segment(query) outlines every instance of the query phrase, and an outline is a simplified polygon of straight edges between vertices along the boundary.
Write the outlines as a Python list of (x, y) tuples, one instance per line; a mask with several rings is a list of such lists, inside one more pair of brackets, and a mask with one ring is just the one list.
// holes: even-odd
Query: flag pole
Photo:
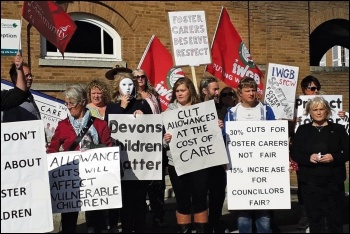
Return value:
[[(20, 51), (21, 45), (21, 43), (22, 33), (20, 33), (18, 47), (17, 55)], [(19, 24), (21, 31), (22, 32), (22, 24), (23, 16), (21, 16), (20, 25)]]
[(198, 93), (196, 94), (199, 94), (197, 84), (197, 80), (194, 66), (191, 66), (192, 77), (196, 92)]
[(143, 54), (137, 67), (137, 69), (140, 69), (141, 65), (142, 64), (145, 57), (152, 43), (155, 36), (156, 35), (152, 35), (152, 36)]
[[(216, 28), (214, 34), (213, 39), (211, 43), (211, 49), (212, 49), (214, 41), (215, 41), (215, 39), (218, 27), (220, 23), (224, 7), (222, 6), (221, 12), (220, 13), (219, 20), (218, 20)], [(208, 64), (207, 66), (206, 64), (203, 75), (204, 76), (207, 69)]]

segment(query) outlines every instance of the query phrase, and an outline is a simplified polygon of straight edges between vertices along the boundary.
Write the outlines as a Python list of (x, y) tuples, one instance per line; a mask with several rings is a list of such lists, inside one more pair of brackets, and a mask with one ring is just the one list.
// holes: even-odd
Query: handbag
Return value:
[(87, 124), (80, 132), (75, 140), (69, 148), (70, 149), (67, 151), (71, 151), (75, 150), (76, 147), (80, 142), (84, 136), (87, 132), (90, 127), (93, 123), (95, 119), (95, 117), (91, 117)]

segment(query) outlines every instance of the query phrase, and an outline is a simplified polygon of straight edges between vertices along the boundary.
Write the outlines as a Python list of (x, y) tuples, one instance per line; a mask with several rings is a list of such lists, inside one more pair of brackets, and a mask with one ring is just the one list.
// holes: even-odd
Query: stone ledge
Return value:
[(67, 58), (65, 59), (46, 59), (40, 58), (39, 61), (39, 65), (42, 66), (50, 66), (71, 67), (80, 67), (101, 68), (112, 68), (116, 65), (118, 65), (122, 67), (126, 67), (126, 62), (124, 61), (111, 61), (91, 60), (75, 60)]

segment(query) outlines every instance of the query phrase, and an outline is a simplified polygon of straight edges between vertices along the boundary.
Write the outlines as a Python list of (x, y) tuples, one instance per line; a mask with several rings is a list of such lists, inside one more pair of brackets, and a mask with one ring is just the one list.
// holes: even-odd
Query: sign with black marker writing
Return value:
[(264, 93), (264, 102), (269, 105), (272, 109), (275, 115), (276, 119), (286, 119), (293, 120), (294, 114), (294, 104), (298, 78), (299, 72), (299, 67), (270, 63), (269, 62), (266, 80), (266, 87)]
[(85, 151), (70, 151), (47, 154), (49, 172), (52, 208), (52, 213), (62, 213), (78, 211), (99, 210), (103, 209), (118, 208), (122, 207), (121, 193), (119, 147), (106, 147), (102, 148), (98, 148)]
[(210, 100), (205, 102), (168, 111), (162, 112), (164, 128), (166, 132), (171, 134), (172, 138), (169, 144), (170, 150), (177, 174), (181, 175), (206, 168), (229, 163), (222, 134), (222, 132), (218, 125), (218, 119), (214, 101)]
[(51, 204), (47, 163), (45, 148), (45, 138), (43, 121), (39, 120), (28, 121), (5, 123), (1, 123), (1, 233), (28, 233), (49, 232), (53, 231), (53, 220)]
[(291, 209), (290, 196), (289, 154), (288, 129), (288, 125), (287, 120), (277, 120), (275, 121), (232, 121), (226, 122), (226, 144), (230, 158), (230, 162), (227, 172), (227, 188), (228, 210), (250, 210), (273, 209)]
[(111, 135), (116, 141), (120, 148), (121, 162), (124, 173), (122, 180), (162, 180), (162, 169), (163, 165), (162, 158), (162, 122), (160, 114), (143, 114), (134, 116), (133, 114), (109, 114), (109, 127), (111, 131)]
[(328, 102), (330, 106), (332, 111), (331, 116), (329, 120), (342, 125), (343, 121), (338, 115), (338, 111), (342, 110), (342, 95), (301, 95), (297, 97), (296, 102), (296, 117), (301, 119), (300, 123), (297, 121), (295, 125), (295, 132), (299, 126), (303, 124), (309, 123), (312, 121), (310, 115), (306, 115), (305, 112), (306, 104), (307, 104), (309, 100), (313, 99), (314, 97), (321, 96)]
[(205, 11), (176, 11), (174, 12), (168, 12), (169, 21), (172, 41), (172, 47), (173, 51), (174, 63), (177, 66), (197, 66), (211, 63), (211, 56), (206, 21)]

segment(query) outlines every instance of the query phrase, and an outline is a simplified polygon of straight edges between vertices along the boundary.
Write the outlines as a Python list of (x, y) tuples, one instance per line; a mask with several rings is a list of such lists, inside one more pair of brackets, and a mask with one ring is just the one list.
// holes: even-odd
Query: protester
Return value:
[[(64, 151), (72, 151), (85, 150), (89, 148), (89, 145), (103, 144), (107, 146), (112, 146), (112, 142), (111, 133), (106, 122), (97, 118), (93, 118), (90, 111), (86, 108), (87, 100), (87, 94), (85, 89), (78, 85), (72, 85), (66, 89), (64, 93), (65, 97), (65, 104), (68, 109), (69, 113), (68, 117), (66, 119), (59, 121), (57, 128), (47, 149), (47, 153), (52, 153), (59, 152), (61, 146)], [(76, 233), (76, 225), (79, 212), (75, 212), (62, 213), (61, 216), (62, 233)], [(103, 217), (103, 210), (94, 211), (94, 216), (92, 219), (94, 223), (93, 227), (97, 227), (101, 221), (101, 217)], [(92, 120), (92, 123), (85, 135), (84, 139), (87, 135), (87, 141), (83, 142), (77, 137)], [(99, 230), (94, 230), (95, 232), (99, 232)]]
[[(3, 122), (27, 121), (34, 120), (39, 120), (41, 119), (40, 112), (34, 100), (34, 98), (32, 94), (28, 91), (27, 98), (18, 106), (4, 112), (2, 118)], [(22, 67), (24, 75), (26, 82), (27, 89), (29, 90), (31, 87), (33, 80), (34, 77), (28, 64), (23, 62)], [(10, 68), (9, 73), (12, 82), (16, 87), (18, 74), (19, 73), (15, 64), (13, 63)]]
[[(178, 176), (175, 169), (171, 153), (170, 154), (169, 144), (173, 135), (165, 132), (164, 139), (164, 146), (167, 150), (168, 162), (168, 168), (169, 176), (174, 190), (177, 206), (176, 216), (180, 233), (190, 233), (192, 224), (191, 219), (192, 212), (193, 210), (194, 223), (197, 233), (202, 233), (205, 231), (208, 220), (208, 208), (207, 204), (208, 182), (208, 170), (204, 169)], [(166, 111), (181, 108), (199, 103), (200, 101), (195, 89), (194, 85), (190, 79), (186, 77), (182, 77), (176, 81), (173, 87), (173, 95)]]
[(227, 108), (230, 108), (236, 105), (237, 103), (238, 98), (236, 93), (234, 89), (230, 87), (226, 86), (228, 87), (224, 87), (220, 92), (219, 97), (219, 101), (218, 108), (219, 106), (218, 114), (218, 118), (222, 120), (224, 120), (225, 116), (227, 112)]
[[(162, 168), (162, 180), (154, 180), (149, 184), (148, 189), (148, 194), (152, 216), (152, 221), (154, 226), (160, 227), (164, 227), (167, 225), (164, 219), (165, 211), (164, 207), (165, 185), (165, 172), (167, 165), (167, 160), (166, 155), (167, 154), (163, 153)], [(161, 106), (158, 93), (154, 89), (149, 82), (148, 78), (144, 70), (140, 69), (133, 70), (133, 74), (134, 78), (138, 83), (138, 92), (142, 97), (143, 99), (147, 101), (150, 106), (152, 110), (153, 114), (161, 114)]]
[(87, 90), (88, 102), (87, 107), (90, 111), (92, 115), (93, 116), (100, 119), (104, 119), (107, 104), (111, 102), (111, 95), (110, 90), (108, 84), (101, 80), (97, 79), (94, 79), (88, 83), (86, 89)]
[[(146, 201), (147, 191), (147, 187), (150, 181), (142, 180), (121, 180), (122, 194), (122, 200), (123, 206), (121, 210), (122, 233), (127, 233), (136, 232), (141, 233), (145, 232), (147, 206)], [(152, 111), (149, 105), (136, 91), (138, 88), (138, 83), (133, 81), (134, 77), (131, 73), (118, 73), (114, 76), (115, 84), (115, 92), (112, 97), (115, 98), (116, 103), (111, 103), (106, 106), (105, 119), (108, 123), (108, 114), (152, 114)], [(117, 140), (117, 146), (119, 143)]]
[[(292, 148), (292, 159), (298, 163), (298, 186), (301, 190), (302, 196), (311, 233), (320, 233), (324, 231), (324, 225), (327, 225), (330, 233), (343, 233), (343, 208), (345, 205), (345, 193), (344, 182), (346, 178), (346, 168), (345, 164), (349, 159), (349, 137), (345, 129), (342, 125), (327, 121), (331, 114), (331, 109), (329, 104), (324, 98), (317, 96), (309, 101), (306, 106), (305, 112), (311, 116), (312, 122), (299, 126), (294, 136)], [(327, 216), (327, 223), (323, 222)]]
[[(302, 79), (302, 80), (300, 84), (303, 95), (319, 95), (321, 90), (321, 85), (319, 81), (315, 76), (309, 75)], [(303, 201), (301, 188), (299, 185), (299, 173), (297, 169), (296, 171), (298, 187), (297, 193), (298, 197), (298, 202), (300, 206), (301, 210), (301, 217), (298, 223), (298, 228), (301, 229), (307, 229), (309, 226)], [(339, 110), (338, 115), (341, 119), (345, 117), (345, 113), (344, 111), (340, 111)], [(301, 122), (301, 118), (296, 118), (296, 122)]]
[[(17, 80), (16, 84), (14, 88), (9, 90), (1, 90), (1, 111), (5, 111), (13, 108), (18, 106), (24, 102), (28, 95), (28, 91), (29, 89), (27, 85), (27, 81), (24, 74), (23, 61), (23, 59), (19, 52), (17, 53), (14, 60), (14, 66), (17, 72)], [(3, 118), (3, 114), (2, 112), (2, 116)]]
[[(253, 78), (245, 77), (240, 80), (237, 91), (239, 96), (240, 96), (241, 100), (237, 105), (229, 109), (225, 117), (225, 121), (244, 121), (271, 120), (275, 120), (275, 117), (272, 108), (258, 101), (256, 96), (257, 92), (257, 84)], [(271, 233), (271, 211), (267, 210), (241, 210), (237, 211), (238, 223), (238, 227), (239, 233), (252, 233), (253, 230), (252, 221), (255, 217), (256, 231), (258, 233)]]
[[(224, 230), (220, 224), (220, 219), (222, 215), (222, 210), (225, 198), (226, 192), (226, 185), (227, 181), (226, 174), (225, 165), (219, 165), (212, 167), (208, 168), (209, 178), (208, 176), (209, 200), (209, 205), (208, 203), (209, 210), (208, 223), (206, 232), (210, 233), (214, 233), (223, 232)], [(220, 107), (218, 102), (219, 96), (219, 83), (216, 77), (210, 76), (206, 76), (201, 79), (199, 89), (201, 102), (202, 101), (214, 100), (218, 114), (220, 111)], [(222, 122), (223, 118), (221, 119), (220, 120), (219, 124), (223, 124)]]
[[(99, 79), (93, 79), (88, 83), (86, 87), (87, 95), (87, 103), (88, 101), (87, 107), (90, 111), (92, 116), (100, 119), (104, 120), (106, 108), (107, 104), (111, 102), (111, 95), (110, 90), (108, 84), (103, 81)], [(95, 211), (89, 211), (85, 212), (85, 215), (88, 233), (96, 232), (103, 229), (108, 229), (109, 233), (114, 233), (118, 232), (118, 224), (120, 208), (113, 208), (111, 209), (107, 209), (103, 211), (103, 218), (100, 219), (101, 223), (98, 224), (98, 226), (92, 226), (96, 224), (92, 219)]]

